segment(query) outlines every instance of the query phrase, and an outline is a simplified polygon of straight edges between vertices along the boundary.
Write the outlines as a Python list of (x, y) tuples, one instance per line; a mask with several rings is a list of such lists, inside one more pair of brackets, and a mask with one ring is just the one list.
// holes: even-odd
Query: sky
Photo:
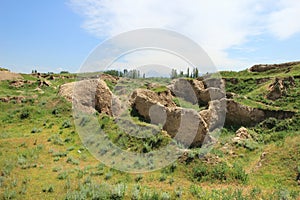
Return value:
[[(33, 69), (43, 72), (58, 72), (64, 70), (72, 72), (77, 72), (95, 48), (105, 41), (122, 33), (142, 28), (159, 28), (174, 31), (187, 37), (194, 41), (203, 48), (219, 70), (242, 70), (258, 63), (277, 63), (300, 60), (300, 22), (300, 0), (292, 0), (200, 0), (92, 0), (0, 0), (0, 66), (4, 67), (17, 72), (29, 72)], [(144, 53), (134, 53), (118, 60), (119, 65), (147, 65), (160, 55)], [(167, 57), (161, 54), (161, 60)]]

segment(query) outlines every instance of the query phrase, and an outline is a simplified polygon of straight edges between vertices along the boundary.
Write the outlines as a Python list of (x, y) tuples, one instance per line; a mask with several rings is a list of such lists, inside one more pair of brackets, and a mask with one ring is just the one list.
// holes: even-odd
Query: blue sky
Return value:
[[(192, 0), (188, 1), (178, 0), (149, 0), (44, 0), (1, 0), (0, 5), (0, 66), (19, 72), (30, 72), (33, 68), (44, 72), (53, 71), (58, 72), (62, 70), (77, 71), (93, 49), (104, 40), (123, 32), (145, 27), (164, 28), (176, 31), (192, 39), (204, 48), (220, 70), (241, 70), (257, 63), (275, 63), (300, 60), (300, 25), (298, 21), (300, 17), (300, 0), (228, 0), (224, 1), (214, 0), (209, 1), (203, 0)], [(132, 56), (121, 60), (127, 64), (142, 65), (143, 59)], [(144, 55), (146, 59), (151, 59), (151, 56)]]
[(40, 71), (58, 71), (62, 69), (72, 71), (76, 71), (89, 53), (101, 40), (91, 35), (81, 28), (82, 18), (71, 10), (68, 5), (63, 0), (47, 0), (43, 1), (37, 0), (26, 0), (22, 1), (16, 0), (2, 0), (0, 4), (0, 66), (7, 67), (13, 71), (24, 72), (31, 72), (31, 70), (36, 68)]

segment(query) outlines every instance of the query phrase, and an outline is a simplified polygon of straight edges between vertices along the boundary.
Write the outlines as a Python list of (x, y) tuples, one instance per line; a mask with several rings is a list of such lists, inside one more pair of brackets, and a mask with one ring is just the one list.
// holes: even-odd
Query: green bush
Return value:
[(146, 189), (142, 192), (141, 199), (146, 200), (159, 200), (159, 194), (158, 192), (154, 190), (154, 191), (152, 190)]
[(135, 179), (136, 182), (140, 182), (143, 178), (144, 177), (140, 174), (136, 176)]
[(74, 165), (79, 165), (79, 161), (75, 159), (72, 157), (68, 157), (66, 162)]
[(211, 174), (211, 178), (215, 180), (226, 181), (228, 177), (226, 176), (228, 176), (229, 168), (227, 164), (225, 163), (221, 163), (217, 164), (217, 165), (213, 167)]
[(163, 192), (160, 196), (160, 199), (163, 200), (170, 200), (171, 199), (171, 195), (167, 192)]
[(273, 117), (269, 118), (265, 120), (258, 125), (259, 127), (267, 129), (271, 129), (275, 127), (278, 123), (278, 120), (275, 118), (271, 118)]
[(108, 172), (110, 173), (106, 173), (105, 176), (105, 180), (108, 180), (112, 178), (112, 173)]
[(23, 119), (21, 120), (29, 118), (30, 114), (30, 113), (28, 109), (23, 109), (25, 110), (22, 110), (20, 115), (20, 119)]
[(59, 180), (65, 180), (68, 176), (68, 174), (65, 170), (64, 172), (59, 173), (57, 177)]
[(194, 167), (192, 171), (192, 178), (198, 181), (206, 181), (210, 180), (212, 182), (216, 181), (227, 182), (232, 182), (237, 181), (241, 183), (246, 183), (248, 180), (248, 176), (242, 167), (242, 166), (236, 163), (232, 166), (234, 167), (229, 167), (224, 161), (213, 166), (208, 166), (207, 164), (201, 163)]
[(200, 181), (205, 177), (209, 175), (208, 167), (206, 165), (202, 164), (201, 164), (197, 166), (193, 169), (193, 178), (197, 180), (198, 181)]
[(247, 183), (247, 182), (249, 178), (245, 171), (240, 164), (234, 163), (231, 173), (233, 179), (240, 181), (242, 183)]
[(126, 185), (121, 183), (121, 184), (116, 185), (113, 189), (111, 195), (111, 199), (123, 199), (125, 195), (126, 187)]
[(71, 126), (71, 122), (69, 120), (65, 120), (67, 121), (64, 121), (61, 127), (62, 128), (67, 129), (65, 128), (70, 128)]
[(31, 130), (31, 133), (34, 133), (32, 134), (36, 133), (40, 133), (41, 131), (42, 130), (35, 127)]

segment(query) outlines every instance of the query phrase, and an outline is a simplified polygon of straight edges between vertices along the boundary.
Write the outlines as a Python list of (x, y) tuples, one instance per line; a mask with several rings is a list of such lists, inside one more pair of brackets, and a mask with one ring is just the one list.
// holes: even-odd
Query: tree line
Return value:
[(191, 68), (187, 68), (187, 70), (185, 74), (183, 71), (179, 71), (179, 72), (178, 74), (177, 69), (172, 69), (171, 72), (170, 77), (171, 79), (183, 77), (192, 78), (198, 78), (199, 76), (199, 72), (198, 68), (192, 68), (192, 70), (189, 69)]
[[(108, 74), (113, 76), (130, 78), (134, 79), (141, 78), (145, 78), (145, 73), (143, 73), (142, 75), (140, 71), (135, 69), (131, 70), (124, 69), (123, 71), (115, 70), (108, 70), (103, 72), (106, 74)], [(190, 68), (187, 68), (187, 70), (185, 74), (183, 71), (179, 71), (178, 73), (177, 69), (172, 69), (170, 74), (170, 78), (173, 79), (182, 77), (193, 78), (198, 78), (199, 76), (199, 72), (198, 68), (192, 68), (190, 71)]]
[(124, 69), (123, 71), (113, 70), (108, 70), (103, 72), (106, 74), (108, 74), (113, 76), (122, 77), (130, 78), (134, 79), (141, 78), (145, 78), (145, 74), (141, 74), (141, 72), (140, 71), (135, 69), (131, 70)]

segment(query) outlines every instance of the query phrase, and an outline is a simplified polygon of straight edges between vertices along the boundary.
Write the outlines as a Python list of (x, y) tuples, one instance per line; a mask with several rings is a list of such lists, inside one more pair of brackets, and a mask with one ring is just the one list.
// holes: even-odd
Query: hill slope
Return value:
[[(0, 199), (7, 199), (147, 199), (299, 199), (300, 189), (298, 182), (300, 171), (300, 133), (299, 129), (300, 119), (299, 113), (300, 101), (299, 97), (300, 85), (300, 65), (294, 65), (287, 68), (277, 68), (261, 72), (253, 72), (246, 70), (239, 72), (221, 72), (222, 77), (226, 82), (226, 92), (234, 93), (233, 100), (241, 104), (261, 109), (291, 111), (297, 113), (291, 118), (281, 120), (270, 117), (264, 121), (252, 127), (246, 127), (246, 133), (236, 134), (240, 126), (228, 126), (221, 129), (219, 139), (210, 152), (203, 157), (197, 158), (202, 153), (201, 148), (190, 149), (176, 162), (165, 168), (158, 171), (141, 174), (129, 174), (106, 167), (93, 157), (82, 143), (75, 128), (73, 120), (71, 103), (58, 95), (59, 87), (63, 84), (75, 81), (74, 75), (29, 75), (23, 74), (19, 81), (5, 80), (0, 82)], [(110, 116), (99, 114), (99, 122), (105, 129), (110, 139), (124, 149), (130, 149), (136, 152), (150, 151), (162, 147), (169, 139), (168, 135), (160, 134), (148, 140), (140, 140), (120, 132)], [(267, 99), (268, 94), (272, 91), (272, 84), (276, 82), (276, 78), (282, 79), (293, 76), (294, 84), (281, 88), (284, 92), (275, 100)], [(147, 82), (158, 86), (150, 88), (155, 92), (162, 92), (171, 81), (166, 79), (146, 79)], [(180, 103), (182, 107), (203, 110), (182, 99), (176, 99), (175, 103)], [(132, 84), (146, 89), (145, 80), (129, 80)], [(146, 122), (141, 122), (139, 116), (133, 116), (135, 122), (147, 126)], [(116, 84), (108, 80), (107, 84), (112, 90)], [(117, 85), (122, 87), (122, 82)]]

